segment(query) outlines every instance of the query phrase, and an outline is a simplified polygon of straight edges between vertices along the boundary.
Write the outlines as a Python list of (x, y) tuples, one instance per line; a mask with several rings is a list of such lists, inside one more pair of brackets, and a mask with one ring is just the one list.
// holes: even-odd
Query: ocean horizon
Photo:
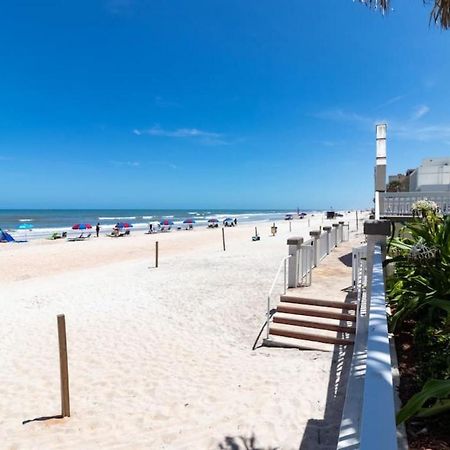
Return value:
[[(158, 222), (162, 219), (171, 219), (175, 225), (180, 224), (187, 218), (194, 218), (196, 226), (206, 224), (209, 219), (214, 217), (221, 221), (228, 217), (236, 218), (240, 222), (248, 222), (284, 219), (285, 214), (297, 212), (292, 210), (282, 209), (208, 209), (191, 208), (187, 209), (0, 209), (0, 228), (14, 232), (23, 224), (29, 224), (33, 230), (50, 232), (55, 230), (70, 229), (75, 223), (88, 223), (94, 226), (98, 223), (102, 226), (111, 227), (120, 221), (129, 223), (138, 228), (146, 227), (150, 223)], [(311, 212), (312, 210), (302, 209), (303, 212)]]

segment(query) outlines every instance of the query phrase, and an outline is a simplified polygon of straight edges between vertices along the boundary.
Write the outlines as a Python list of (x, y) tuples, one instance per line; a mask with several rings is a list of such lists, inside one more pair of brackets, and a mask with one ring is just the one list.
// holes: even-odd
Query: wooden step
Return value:
[(334, 336), (308, 332), (285, 327), (275, 326), (271, 326), (269, 332), (269, 336), (271, 335), (287, 337), (292, 338), (309, 341), (319, 342), (331, 344), (346, 345), (353, 344), (353, 339), (349, 338), (341, 338)]
[(350, 310), (356, 310), (357, 308), (356, 303), (348, 303), (341, 301), (326, 300), (309, 298), (297, 297), (298, 296), (281, 295), (279, 299), (283, 302), (301, 304), (306, 304), (311, 305), (320, 306)]
[(348, 326), (330, 323), (322, 321), (314, 320), (309, 320), (295, 316), (288, 317), (288, 315), (284, 316), (277, 313), (273, 318), (273, 323), (277, 323), (303, 327), (320, 329), (333, 331), (345, 333), (354, 334), (356, 330), (354, 326)]
[(318, 307), (314, 308), (306, 306), (299, 306), (291, 304), (280, 303), (277, 307), (277, 311), (280, 312), (299, 315), (321, 317), (356, 322), (356, 318), (355, 315), (337, 312)]

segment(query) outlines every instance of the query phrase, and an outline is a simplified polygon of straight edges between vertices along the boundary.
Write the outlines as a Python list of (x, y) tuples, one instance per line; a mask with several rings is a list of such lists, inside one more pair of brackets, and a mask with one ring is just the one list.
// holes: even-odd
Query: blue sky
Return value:
[(375, 121), (388, 120), (388, 170), (392, 173), (417, 166), (423, 157), (450, 155), (450, 34), (428, 24), (429, 9), (419, 0), (393, 0), (394, 10), (386, 17), (350, 0), (308, 2), (297, 0), (123, 0), (57, 1), (19, 0), (2, 4), (0, 18), (0, 178), (3, 192), (0, 208), (114, 208), (215, 208), (329, 208), (347, 208), (371, 206)]

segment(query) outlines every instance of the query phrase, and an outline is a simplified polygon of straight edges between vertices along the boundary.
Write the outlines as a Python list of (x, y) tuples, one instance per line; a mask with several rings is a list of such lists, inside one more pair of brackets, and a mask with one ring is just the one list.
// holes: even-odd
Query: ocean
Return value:
[[(28, 238), (39, 237), (52, 232), (70, 231), (73, 225), (79, 223), (89, 223), (94, 227), (99, 222), (103, 231), (109, 230), (118, 222), (127, 222), (137, 229), (146, 229), (150, 222), (157, 223), (162, 219), (169, 219), (173, 221), (175, 226), (182, 224), (185, 219), (190, 218), (195, 220), (194, 226), (205, 226), (210, 218), (216, 218), (222, 222), (226, 217), (236, 218), (238, 222), (253, 222), (269, 220), (282, 220), (287, 213), (292, 213), (292, 211), (280, 210), (254, 210), (232, 209), (98, 209), (72, 209), (68, 210), (58, 209), (50, 210), (28, 209), (5, 209), (0, 211), (0, 228), (16, 234), (26, 234)], [(18, 229), (25, 224), (32, 226), (32, 231)]]

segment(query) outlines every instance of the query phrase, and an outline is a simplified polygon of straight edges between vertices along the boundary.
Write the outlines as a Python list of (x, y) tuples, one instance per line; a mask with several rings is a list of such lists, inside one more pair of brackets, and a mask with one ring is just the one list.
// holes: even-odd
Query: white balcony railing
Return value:
[(436, 202), (441, 213), (445, 215), (450, 214), (450, 191), (443, 191), (439, 192), (389, 192), (381, 193), (380, 200), (380, 215), (383, 217), (391, 217), (412, 216), (412, 205), (417, 201), (426, 199)]

